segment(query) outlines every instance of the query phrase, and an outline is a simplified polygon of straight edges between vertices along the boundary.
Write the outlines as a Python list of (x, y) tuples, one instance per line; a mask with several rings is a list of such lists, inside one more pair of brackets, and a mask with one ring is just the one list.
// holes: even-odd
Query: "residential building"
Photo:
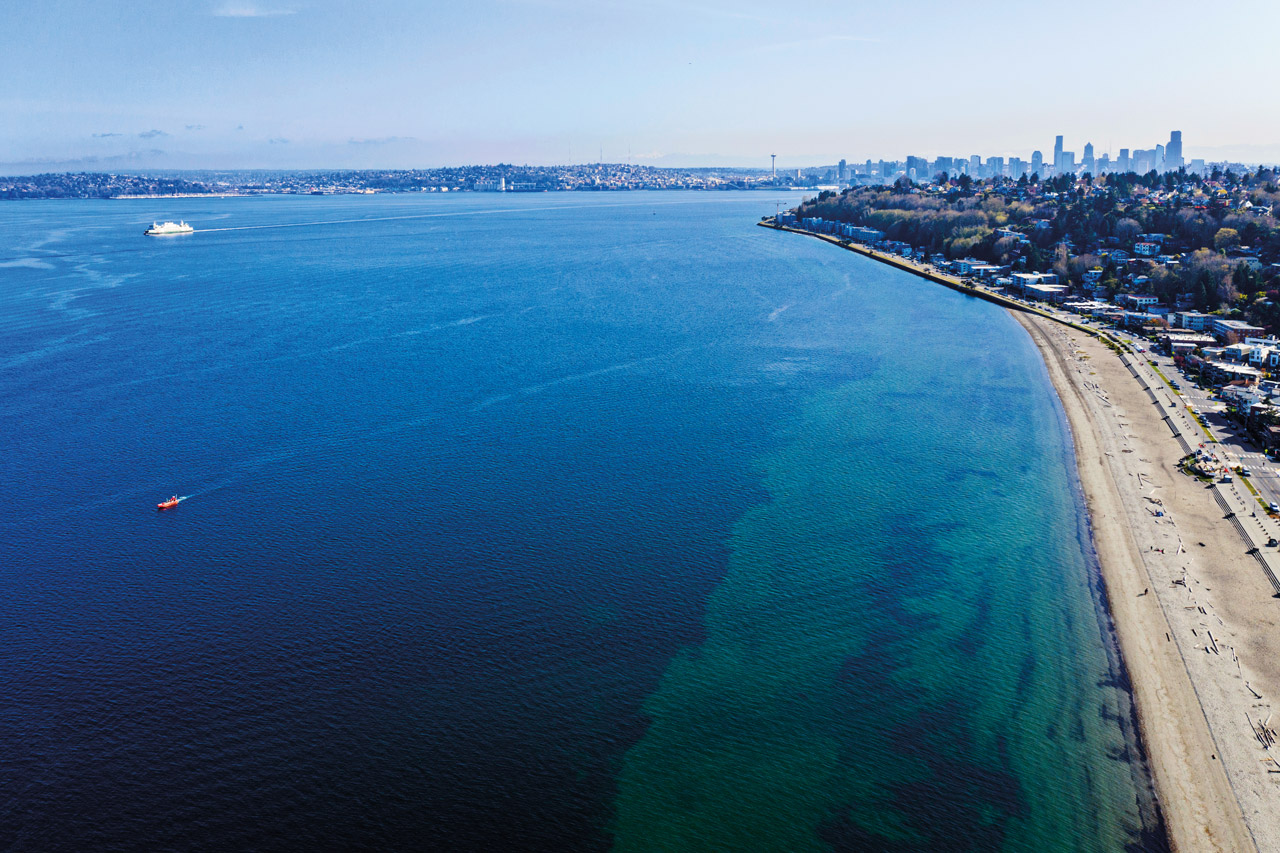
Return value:
[(1064, 285), (1048, 284), (1029, 284), (1024, 287), (1023, 292), (1027, 298), (1058, 303), (1064, 302), (1068, 298), (1069, 287)]
[(1198, 331), (1212, 328), (1212, 322), (1217, 319), (1214, 315), (1200, 313), (1192, 311), (1177, 312), (1173, 315), (1178, 326), (1184, 329)]
[(1013, 280), (1013, 286), (1025, 292), (1027, 287), (1037, 285), (1056, 285), (1059, 283), (1058, 276), (1052, 273), (1014, 273), (1011, 277)]
[(1136, 309), (1144, 311), (1158, 304), (1159, 298), (1153, 295), (1145, 294), (1122, 294), (1116, 297), (1116, 302), (1121, 305), (1129, 305)]
[(1242, 321), (1225, 319), (1214, 317), (1210, 331), (1221, 338), (1236, 337), (1242, 340), (1251, 336), (1261, 336), (1265, 334), (1265, 329), (1251, 325)]
[(877, 243), (884, 239), (884, 232), (867, 227), (847, 225), (842, 233), (856, 242), (863, 243)]

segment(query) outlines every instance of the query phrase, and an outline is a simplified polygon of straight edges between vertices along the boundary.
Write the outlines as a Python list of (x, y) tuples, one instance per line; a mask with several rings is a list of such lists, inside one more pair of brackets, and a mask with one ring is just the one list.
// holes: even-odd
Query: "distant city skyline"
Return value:
[[(912, 179), (928, 179), (944, 173), (951, 177), (963, 174), (973, 177), (1017, 177), (1034, 174), (1043, 177), (1067, 174), (1082, 174), (1100, 175), (1115, 172), (1168, 172), (1186, 168), (1193, 171), (1205, 171), (1207, 163), (1216, 162), (1202, 158), (1185, 158), (1181, 130), (1170, 130), (1167, 142), (1156, 143), (1150, 148), (1119, 148), (1114, 159), (1108, 150), (1099, 154), (1092, 142), (1086, 142), (1078, 161), (1075, 151), (1065, 148), (1065, 134), (1056, 135), (1048, 158), (1038, 147), (1028, 157), (972, 154), (967, 156), (941, 155), (933, 159), (909, 154), (904, 161), (867, 160), (861, 169), (854, 163), (849, 177), (871, 175), (886, 177), (901, 173)], [(842, 159), (836, 167), (836, 179), (842, 181), (846, 179), (846, 161)], [(891, 163), (893, 172), (887, 170)]]
[(602, 161), (663, 166), (734, 166), (783, 169), (904, 156), (1027, 156), (1069, 125), (1067, 149), (1080, 153), (1089, 141), (1100, 156), (1180, 127), (1189, 139), (1184, 158), (1280, 163), (1280, 119), (1260, 108), (1255, 56), (1270, 54), (1267, 36), (1280, 22), (1280, 8), (1235, 0), (1214, 5), (1213, 22), (1246, 24), (1190, 53), (1169, 54), (1201, 7), (1141, 1), (1121, 6), (1088, 0), (1061, 11), (997, 1), (959, 13), (937, 0), (856, 9), (826, 0), (787, 5), (762, 2), (486, 0), (471, 4), (378, 0), (357, 7), (337, 0), (195, 0), (174, 5), (62, 0), (7, 6), (0, 45), (0, 171), (279, 168), (423, 168), (481, 163), (552, 165)]

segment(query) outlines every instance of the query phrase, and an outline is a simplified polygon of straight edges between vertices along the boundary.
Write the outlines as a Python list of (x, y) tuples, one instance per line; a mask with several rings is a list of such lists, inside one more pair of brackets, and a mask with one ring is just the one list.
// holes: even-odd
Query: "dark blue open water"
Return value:
[[(817, 242), (754, 227), (773, 195), (638, 194), (19, 202), (0, 207), (0, 849), (17, 850), (1079, 850), (1163, 848), (1088, 550), (1064, 422), (1034, 347), (1006, 313)], [(141, 237), (151, 220), (181, 217), (202, 229), (323, 222), (330, 224)], [(173, 493), (189, 497), (167, 514), (154, 505)]]

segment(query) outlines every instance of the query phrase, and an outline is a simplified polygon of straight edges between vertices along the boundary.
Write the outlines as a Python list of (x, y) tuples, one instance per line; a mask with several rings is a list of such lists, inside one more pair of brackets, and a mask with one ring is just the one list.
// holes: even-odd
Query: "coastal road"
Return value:
[(1252, 485), (1257, 489), (1262, 500), (1267, 503), (1280, 503), (1280, 471), (1275, 462), (1267, 458), (1242, 429), (1238, 429), (1223, 414), (1224, 404), (1213, 399), (1210, 392), (1195, 386), (1192, 380), (1180, 375), (1171, 358), (1148, 352), (1138, 354), (1154, 361), (1164, 376), (1181, 384), (1182, 398), (1186, 404), (1201, 412), (1210, 432), (1218, 443), (1215, 449), (1229, 467), (1242, 466), (1250, 471)]
[[(1130, 349), (1122, 357), (1137, 379), (1148, 391), (1167, 416), (1170, 425), (1186, 447), (1198, 449), (1201, 443), (1224, 467), (1240, 464), (1240, 454), (1248, 452), (1240, 441), (1222, 429), (1226, 424), (1220, 415), (1210, 416), (1209, 432), (1218, 438), (1219, 433), (1231, 443), (1215, 443), (1208, 440), (1205, 431), (1186, 408), (1188, 398), (1174, 392), (1154, 370), (1147, 353)], [(1230, 482), (1217, 481), (1211, 485), (1217, 501), (1224, 511), (1224, 519), (1233, 524), (1245, 539), (1276, 592), (1280, 596), (1280, 553), (1267, 542), (1280, 539), (1280, 521), (1267, 514), (1241, 477), (1233, 476)], [(1259, 463), (1267, 466), (1260, 469), (1254, 487), (1260, 490), (1263, 500), (1271, 500), (1277, 485), (1274, 466), (1270, 463)], [(1190, 399), (1201, 400), (1200, 395)]]
[[(1120, 330), (1107, 329), (1091, 320), (1044, 303), (1031, 303), (967, 278), (959, 279), (941, 273), (929, 265), (890, 256), (823, 235), (814, 236), (905, 269), (914, 270), (938, 282), (964, 290), (984, 292), (1001, 304), (1015, 303), (1034, 313), (1074, 328), (1078, 334), (1095, 334), (1123, 346), (1121, 359), (1148, 394), (1153, 406), (1159, 406), (1174, 434), (1188, 453), (1203, 448), (1212, 454), (1220, 466), (1231, 469), (1240, 464), (1257, 469), (1257, 484), (1235, 475), (1227, 482), (1214, 482), (1209, 487), (1227, 519), (1238, 531), (1261, 566), (1276, 594), (1280, 598), (1280, 553), (1267, 542), (1280, 540), (1280, 520), (1270, 516), (1259, 500), (1280, 502), (1280, 477), (1273, 464), (1248, 455), (1257, 451), (1224, 429), (1227, 425), (1220, 415), (1209, 415), (1205, 428), (1188, 409), (1188, 404), (1205, 413), (1209, 402), (1189, 388), (1183, 393), (1175, 391), (1155, 371), (1159, 357), (1147, 351), (1147, 342), (1134, 340), (1132, 336)], [(1167, 377), (1181, 379), (1168, 359), (1161, 370)], [(767, 226), (800, 233), (812, 233), (779, 226)], [(1261, 493), (1256, 497), (1250, 490), (1251, 485)]]

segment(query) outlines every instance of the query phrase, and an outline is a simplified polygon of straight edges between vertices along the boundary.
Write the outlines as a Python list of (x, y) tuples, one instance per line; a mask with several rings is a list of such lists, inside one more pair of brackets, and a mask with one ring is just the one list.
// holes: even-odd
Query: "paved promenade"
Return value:
[(1193, 418), (1183, 397), (1176, 395), (1126, 339), (1059, 313), (978, 288), (909, 261), (848, 244), (829, 235), (809, 235), (1011, 309), (1041, 349), (1069, 419), (1109, 605), (1131, 681), (1149, 764), (1175, 850), (1280, 851), (1280, 760), (1274, 704), (1280, 701), (1280, 554), (1266, 542), (1280, 535), (1280, 523), (1270, 518), (1239, 476), (1209, 485), (1177, 469), (1179, 461), (1203, 445), (1220, 466), (1236, 462)]

